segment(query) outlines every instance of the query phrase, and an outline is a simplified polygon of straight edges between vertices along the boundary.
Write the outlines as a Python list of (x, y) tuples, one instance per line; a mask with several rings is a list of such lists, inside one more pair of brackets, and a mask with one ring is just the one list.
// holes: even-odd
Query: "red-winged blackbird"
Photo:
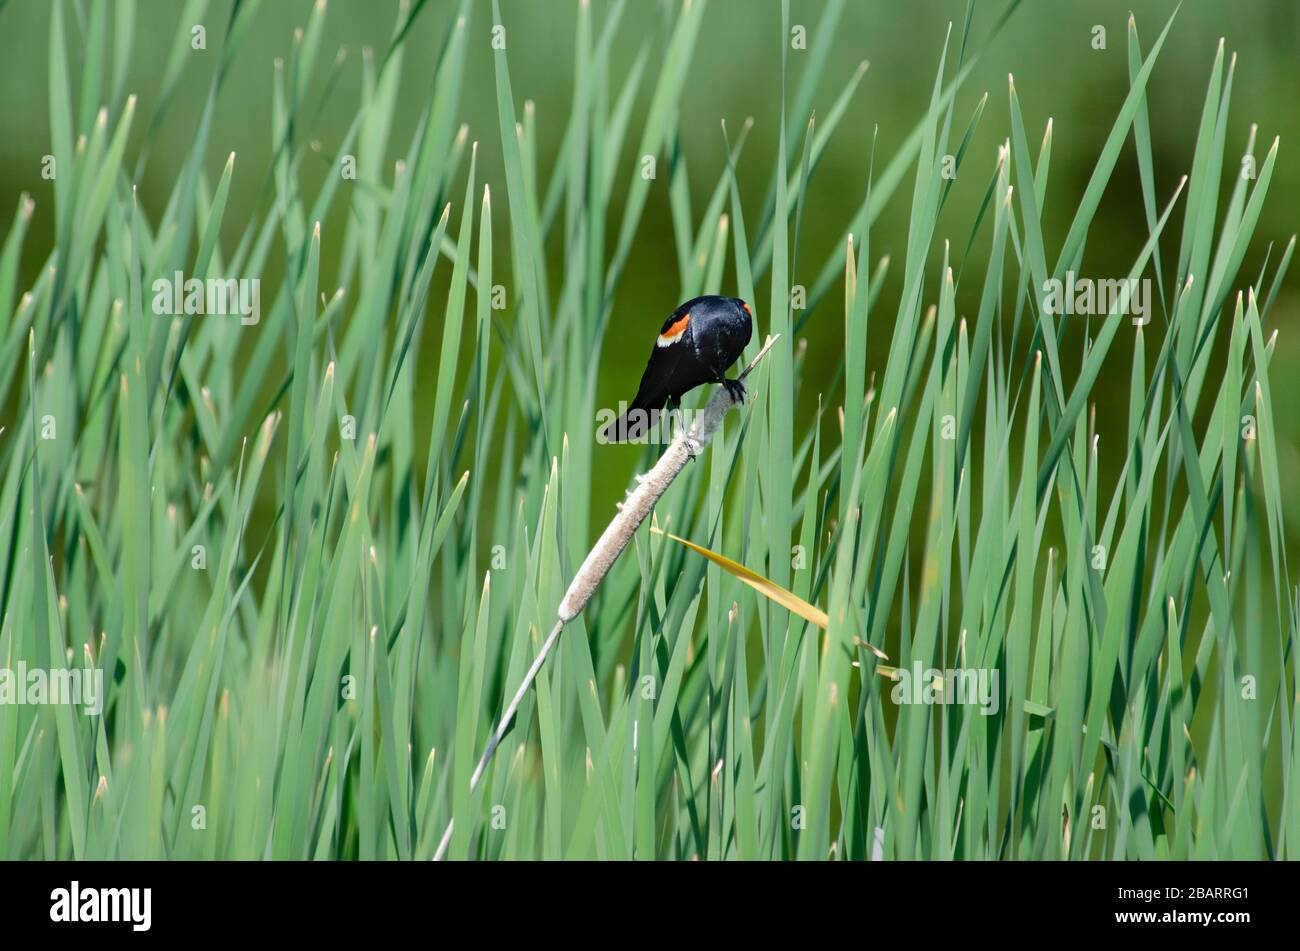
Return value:
[(634, 399), (625, 413), (601, 431), (600, 440), (607, 442), (639, 441), (654, 423), (657, 412), (670, 402), (675, 409), (684, 393), (700, 385), (712, 382), (724, 385), (736, 400), (743, 399), (744, 387), (742, 381), (726, 379), (725, 372), (740, 356), (752, 336), (752, 316), (748, 303), (736, 298), (712, 295), (694, 298), (678, 307), (663, 324)]

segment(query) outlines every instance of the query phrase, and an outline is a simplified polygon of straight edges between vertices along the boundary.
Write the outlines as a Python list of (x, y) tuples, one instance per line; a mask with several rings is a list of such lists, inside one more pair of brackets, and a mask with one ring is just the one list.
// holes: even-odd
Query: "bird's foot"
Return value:
[(746, 398), (746, 387), (744, 382), (739, 379), (724, 379), (720, 382), (727, 391), (734, 404), (740, 405), (744, 403)]

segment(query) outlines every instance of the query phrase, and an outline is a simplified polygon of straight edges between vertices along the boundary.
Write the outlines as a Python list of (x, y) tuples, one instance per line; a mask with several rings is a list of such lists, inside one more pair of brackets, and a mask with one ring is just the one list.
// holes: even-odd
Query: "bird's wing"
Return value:
[(679, 348), (671, 347), (663, 348), (657, 346), (650, 356), (631, 406), (634, 408), (651, 409), (661, 408), (672, 393), (674, 380), (679, 374), (683, 351)]

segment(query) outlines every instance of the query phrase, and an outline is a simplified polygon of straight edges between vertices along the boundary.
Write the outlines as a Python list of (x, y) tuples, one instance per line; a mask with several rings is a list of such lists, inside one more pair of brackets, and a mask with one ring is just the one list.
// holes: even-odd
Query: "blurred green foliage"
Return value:
[[(10, 394), (0, 577), (14, 564), (0, 643), (38, 660), (101, 629), (97, 661), (116, 674), (107, 718), (82, 725), (66, 707), (0, 718), (0, 854), (425, 856), (448, 810), (457, 822), (450, 855), (474, 855), (472, 757), (590, 535), (586, 507), (609, 510), (640, 451), (591, 445), (585, 384), (596, 373), (598, 407), (628, 396), (662, 315), (702, 283), (751, 298), (763, 333), (784, 331), (746, 425), (731, 438), (738, 492), (724, 505), (731, 464), (719, 446), (662, 503), (663, 524), (703, 536), (705, 507), (719, 547), (827, 606), (826, 647), (710, 567), (650, 545), (651, 560), (626, 560), (536, 693), (541, 757), (497, 764), (497, 793), (522, 775), (502, 857), (542, 854), (711, 856), (736, 855), (863, 856), (879, 821), (891, 855), (1292, 855), (1300, 830), (1293, 660), (1282, 486), (1296, 479), (1294, 289), (1217, 312), (1245, 282), (1272, 271), (1293, 226), (1296, 168), (1273, 143), (1295, 122), (1292, 6), (1200, 7), (1178, 20), (1151, 81), (1116, 122), (1126, 90), (1125, 9), (1026, 1), (947, 110), (929, 81), (952, 21), (974, 8), (977, 47), (1003, 3), (855, 4), (831, 37), (819, 31), (819, 3), (793, 4), (794, 49), (774, 2), (630, 2), (617, 34), (612, 73), (586, 72), (594, 122), (573, 140), (603, 156), (603, 115), (637, 56), (657, 56), (675, 19), (674, 52), (696, 51), (678, 104), (681, 55), (663, 54), (667, 109), (631, 117), (648, 144), (676, 131), (640, 214), (642, 156), (625, 148), (613, 171), (640, 224), (617, 283), (597, 263), (580, 294), (492, 315), (476, 291), (474, 336), (441, 315), (464, 313), (475, 195), (485, 180), (475, 274), (551, 280), (604, 222), (623, 219), (594, 186), (592, 230), (539, 227), (538, 207), (558, 169), (565, 201), (582, 207), (588, 182), (556, 161), (572, 95), (574, 3), (505, 2), (508, 58), (491, 53), (489, 4), (473, 3), (464, 96), (430, 86), (452, 0), (384, 4), (215, 0), (139, 4), (136, 25), (113, 33), (132, 58), (80, 83), (81, 50), (105, 51), (104, 8), (82, 1), (0, 3), (5, 112), (3, 208), (38, 208), (27, 244), (14, 228), (0, 295), (37, 283), (24, 403)], [(1214, 337), (1183, 318), (1154, 365), (1123, 317), (1042, 322), (1043, 337), (1003, 346), (1004, 255), (1040, 285), (1050, 247), (1062, 273), (1090, 231), (1083, 271), (1098, 278), (1147, 273), (1150, 200), (1168, 201), (1195, 154), (1198, 170), (1164, 243), (1165, 294), (1179, 259), (1209, 266), (1214, 202), (1236, 186), (1236, 159), (1257, 122), (1254, 154), (1269, 157), (1241, 229), (1230, 212), (1214, 265), (1178, 313), (1196, 319), (1207, 282)], [(136, 283), (185, 246), (212, 193), (197, 269), (260, 220), (282, 241), (234, 257), (281, 295), (266, 325), (250, 331), (206, 322), (163, 390), (167, 327), (147, 316)], [(1010, 706), (992, 730), (945, 712), (938, 744), (926, 704), (889, 706), (861, 645), (879, 642), (907, 661), (970, 656), (1005, 668)], [(357, 57), (380, 56), (407, 13), (397, 111), (367, 109), (359, 179), (341, 188), (330, 167), (363, 94)], [(682, 255), (708, 187), (723, 171), (723, 119), (736, 137), (753, 120), (728, 213), (747, 228), (730, 264), (725, 241), (698, 262)], [(449, 429), (476, 347), (535, 371), (499, 420), (479, 363), (472, 479)], [(455, 201), (456, 269), (441, 268), (427, 300), (406, 257)], [(801, 168), (808, 109), (824, 117), (865, 59), (873, 65), (816, 169)], [(1212, 104), (1195, 142), (1211, 60), (1229, 22), (1234, 109), (1220, 150)], [(865, 190), (874, 155), (877, 192), (895, 196), (873, 225), (860, 273), (839, 242)], [(846, 435), (866, 422), (854, 398), (881, 374), (866, 462), (835, 448), (839, 394), (847, 392)], [(907, 174), (879, 176), (930, 103), (909, 219)], [(486, 542), (511, 538), (528, 563), (478, 588)], [(1129, 128), (1140, 101), (1151, 122), (1153, 184), (1140, 188)], [(331, 448), (332, 417), (354, 407), (382, 436)], [(954, 188), (932, 176), (988, 96)], [(191, 540), (221, 550), (214, 588), (180, 570)], [(812, 313), (786, 313), (787, 287), (812, 284), (825, 261), (828, 291)], [(1124, 819), (1096, 841), (1081, 825), (1095, 789)], [(185, 810), (206, 787), (219, 836), (189, 836)], [(882, 288), (838, 294), (883, 254), (899, 262)], [(194, 135), (213, 71), (228, 67), (213, 128)], [(1237, 413), (1255, 397), (1259, 444), (1237, 446)], [(815, 55), (824, 86), (795, 108), (790, 95)], [(1171, 11), (1163, 0), (1135, 11), (1147, 44)], [(236, 475), (234, 453), (264, 405), (274, 409)], [(342, 193), (314, 233), (299, 200)], [(57, 242), (43, 158), (60, 154)], [(961, 450), (950, 455), (930, 423), (962, 418)], [(796, 205), (793, 233), (764, 225), (770, 169), (778, 222)], [(810, 831), (787, 839), (785, 812), (812, 802)], [(232, 5), (249, 32), (220, 66)], [(11, 322), (0, 377), (15, 366), (26, 325)], [(361, 672), (367, 691), (334, 699), (338, 671)], [(719, 826), (694, 815), (720, 774)], [(98, 403), (120, 339), (119, 401)], [(645, 671), (665, 672), (663, 696), (629, 689)], [(947, 75), (969, 50), (961, 30), (947, 37)], [(968, 334), (989, 232), (988, 292)], [(812, 565), (785, 563), (794, 525)], [(379, 166), (411, 154), (417, 183)], [(1009, 126), (1016, 130), (1012, 167), (994, 160)], [(69, 445), (52, 437), (58, 417), (82, 424)], [(401, 327), (444, 345), (407, 351)], [(200, 10), (206, 49), (182, 41)], [(457, 190), (465, 140), (482, 144)], [(1096, 188), (1080, 198), (1112, 125)], [(435, 145), (404, 154), (427, 120)], [(524, 454), (513, 450), (519, 414), (529, 415)], [(102, 127), (94, 123), (101, 88), (114, 89)], [(1098, 532), (1099, 486), (1116, 493)], [(443, 152), (451, 133), (449, 102), (466, 137)], [(607, 332), (599, 293), (617, 284)], [(1028, 158), (1049, 121), (1054, 147)], [(360, 294), (335, 287), (361, 272)]]
[[(1030, 137), (1036, 141), (1050, 117), (1054, 128), (1053, 173), (1044, 219), (1044, 240), (1056, 246), (1126, 91), (1125, 28), (1131, 10), (1147, 42), (1178, 5), (1172, 0), (1026, 0), (977, 64), (956, 102), (962, 124), (986, 91), (989, 104), (970, 147), (971, 185), (952, 190), (935, 240), (963, 248), (1007, 124), (1007, 73), (1014, 74)], [(1237, 55), (1235, 102), (1227, 133), (1228, 154), (1241, 153), (1253, 122), (1264, 147), (1278, 134), (1284, 146), (1251, 260), (1261, 260), (1268, 241), (1277, 255), (1296, 228), (1300, 164), (1289, 158), (1285, 143), (1300, 141), (1300, 5), (1290, 0), (1198, 0), (1182, 9), (1149, 87), (1157, 194), (1168, 194), (1188, 168), (1213, 53), (1221, 36)], [(945, 33), (960, 26), (968, 0), (852, 0), (827, 51), (830, 60), (811, 106), (824, 114), (862, 61), (871, 65), (808, 184), (793, 283), (809, 283), (841, 236), (866, 187), (874, 136), (878, 167), (893, 155), (924, 111)], [(721, 120), (735, 133), (750, 116), (754, 123), (737, 175), (748, 218), (757, 221), (776, 151), (782, 93), (779, 71), (770, 68), (783, 43), (778, 4), (764, 0), (718, 0), (709, 4), (678, 120), (693, 206), (702, 206), (725, 161)], [(53, 233), (51, 185), (40, 177), (40, 158), (50, 150), (46, 94), (49, 4), (42, 0), (11, 0), (0, 9), (0, 224), (7, 225), (24, 190), (37, 200), (29, 245), (49, 246)], [(652, 334), (679, 301), (666, 168), (654, 183), (630, 263), (617, 289), (612, 327), (601, 362), (597, 406), (615, 405), (635, 388)], [(217, 107), (207, 172), (215, 178), (231, 150), (239, 153), (241, 168), (266, 169), (271, 159), (271, 81), (276, 58), (287, 58), (313, 0), (263, 1)], [(576, 0), (501, 0), (516, 99), (533, 103), (542, 183), (548, 181), (571, 105)], [(321, 143), (319, 167), (304, 164), (302, 181), (309, 192), (318, 186), (351, 121), (360, 95), (362, 55), (382, 55), (409, 0), (331, 0), (321, 50), (347, 56), (325, 104), (305, 137)], [(137, 186), (147, 212), (158, 215), (192, 140), (233, 0), (212, 0), (204, 18), (211, 40), (186, 63), (174, 101), (154, 134)], [(1090, 243), (1085, 267), (1092, 275), (1120, 276), (1140, 249), (1146, 233), (1136, 161), (1130, 142), (1099, 210), (1095, 229), (1108, 239)], [(460, 119), (479, 148), (480, 176), (495, 188), (504, 188), (492, 74), (490, 3), (475, 3)], [(399, 158), (430, 95), (437, 50), (456, 6), (451, 0), (426, 0), (406, 42), (407, 50), (387, 160)], [(129, 157), (149, 133), (170, 43), (184, 5), (176, 0), (141, 0), (126, 89), (139, 95), (142, 120), (135, 125)], [(614, 40), (614, 73), (620, 83), (647, 35), (665, 40), (675, 4), (666, 0), (634, 0)], [(838, 362), (839, 301), (832, 293), (804, 327), (809, 378), (826, 378)], [(245, 174), (233, 178), (223, 240), (232, 241), (271, 192), (264, 176)], [(887, 207), (872, 233), (872, 255), (902, 254), (907, 236), (908, 200), (901, 194)], [(1300, 415), (1285, 412), (1300, 393), (1279, 392), (1283, 475), (1300, 479)], [(816, 43), (823, 0), (791, 0), (791, 23), (806, 27), (808, 50), (789, 50), (789, 70), (795, 83)], [(1121, 422), (1128, 358), (1117, 352), (1113, 376), (1098, 381), (1100, 418)], [(1300, 373), (1300, 343), (1284, 330), (1278, 341), (1275, 378), (1284, 387)], [(630, 452), (597, 488), (593, 505), (604, 512), (619, 497), (633, 462)], [(1277, 321), (1284, 329), (1300, 310), (1294, 276), (1277, 303)], [(78, 70), (86, 2), (75, 0), (81, 17), (69, 25), (74, 71)], [(1004, 4), (976, 1), (977, 35), (984, 35)], [(795, 161), (808, 116), (789, 115), (787, 121)], [(429, 319), (436, 334), (446, 273), (435, 280)], [(22, 260), (19, 287), (31, 286), (40, 261), (31, 253)], [(322, 247), (322, 286), (329, 287), (337, 248)], [(641, 84), (632, 128), (642, 121), (652, 90)], [(883, 319), (872, 326), (871, 345), (885, 346), (891, 329)], [(617, 173), (623, 181), (637, 170), (629, 144)], [(810, 419), (817, 394), (809, 387), (799, 414)], [(617, 221), (625, 191), (615, 187), (610, 216)], [(884, 290), (886, 301), (899, 294), (897, 267)], [(498, 253), (508, 255), (508, 228), (499, 228)], [(1098, 26), (1106, 30), (1106, 50), (1093, 49)], [(959, 313), (969, 313), (977, 301), (958, 298)], [(610, 0), (593, 0), (598, 23)], [(558, 261), (563, 242), (553, 239), (548, 250)]]

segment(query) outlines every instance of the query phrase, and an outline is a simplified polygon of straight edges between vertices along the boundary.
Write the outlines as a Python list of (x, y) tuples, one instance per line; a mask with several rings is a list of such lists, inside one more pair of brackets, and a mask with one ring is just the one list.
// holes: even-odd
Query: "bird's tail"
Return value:
[(639, 392), (628, 409), (615, 420), (604, 427), (598, 434), (598, 443), (621, 443), (645, 441), (652, 428), (658, 424), (659, 411), (663, 409), (667, 401), (667, 395), (645, 396)]

